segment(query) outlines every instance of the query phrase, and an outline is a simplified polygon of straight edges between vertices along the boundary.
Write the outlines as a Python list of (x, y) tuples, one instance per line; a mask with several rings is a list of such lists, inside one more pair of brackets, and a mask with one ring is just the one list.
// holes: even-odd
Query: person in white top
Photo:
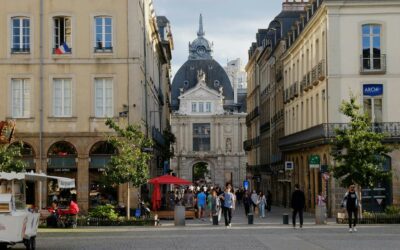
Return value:
[(254, 189), (251, 195), (251, 199), (253, 206), (253, 212), (255, 212), (258, 204), (258, 200), (259, 198), (255, 190)]

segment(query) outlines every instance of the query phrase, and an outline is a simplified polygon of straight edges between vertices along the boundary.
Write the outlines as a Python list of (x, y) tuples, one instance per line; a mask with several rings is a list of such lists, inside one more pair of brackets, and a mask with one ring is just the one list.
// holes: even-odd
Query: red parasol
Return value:
[(171, 184), (184, 185), (188, 185), (192, 184), (192, 182), (170, 175), (166, 175), (158, 177), (149, 180), (148, 182), (152, 184), (154, 184), (154, 189), (152, 195), (152, 205), (153, 211), (155, 211), (161, 207), (161, 199), (160, 184)]

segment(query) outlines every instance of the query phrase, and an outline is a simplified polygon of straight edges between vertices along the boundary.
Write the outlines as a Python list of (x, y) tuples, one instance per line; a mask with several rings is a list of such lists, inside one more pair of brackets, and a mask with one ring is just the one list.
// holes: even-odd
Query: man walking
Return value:
[(197, 196), (198, 213), (198, 218), (202, 220), (204, 215), (206, 203), (206, 195), (203, 190), (202, 188), (201, 191)]
[(305, 197), (304, 192), (300, 190), (299, 185), (300, 184), (295, 184), (295, 190), (292, 194), (291, 201), (291, 206), (293, 210), (292, 221), (293, 227), (295, 230), (296, 226), (296, 219), (297, 213), (299, 214), (300, 226), (301, 229), (303, 226), (303, 211), (305, 204)]
[(231, 226), (232, 215), (232, 211), (234, 199), (233, 195), (231, 192), (231, 185), (227, 183), (225, 191), (221, 196), (220, 198), (223, 200), (222, 205), (223, 203), (222, 207), (225, 220), (225, 226), (228, 228), (232, 227)]

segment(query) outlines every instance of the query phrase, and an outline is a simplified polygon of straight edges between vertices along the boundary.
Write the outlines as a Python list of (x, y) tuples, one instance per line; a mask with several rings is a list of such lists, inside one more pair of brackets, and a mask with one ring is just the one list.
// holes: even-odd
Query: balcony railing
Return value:
[(381, 56), (368, 57), (360, 56), (360, 74), (382, 74), (386, 73), (386, 55), (384, 54), (379, 55)]
[(317, 73), (319, 80), (322, 81), (324, 80), (326, 76), (325, 69), (325, 60), (321, 60), (318, 64), (318, 68)]
[(262, 133), (267, 132), (270, 128), (270, 122), (267, 122), (263, 124), (260, 126), (260, 133)]
[(257, 136), (257, 137), (250, 139), (247, 140), (243, 142), (243, 146), (245, 151), (249, 151), (256, 147), (258, 147), (260, 144), (260, 136)]
[(258, 106), (254, 108), (246, 117), (246, 125), (249, 126), (251, 121), (257, 117), (259, 116), (259, 108)]
[(94, 47), (94, 52), (97, 53), (112, 53), (113, 51), (113, 47)]
[[(280, 149), (284, 151), (293, 149), (302, 148), (307, 144), (314, 145), (326, 144), (328, 141), (336, 136), (336, 129), (345, 129), (349, 128), (349, 123), (325, 123), (310, 128), (284, 137), (279, 140), (279, 145)], [(385, 140), (394, 141), (400, 140), (400, 122), (386, 122), (384, 123), (373, 123), (371, 126), (371, 130), (379, 133), (383, 133), (387, 136)]]
[(294, 97), (297, 97), (299, 95), (299, 91), (298, 84), (299, 86), (298, 82), (295, 82), (293, 85), (293, 89)]
[(311, 76), (311, 72), (308, 72), (305, 76), (306, 81), (305, 82), (305, 86), (304, 90), (306, 91), (312, 87), (311, 80), (312, 82)]
[(163, 135), (159, 130), (159, 129), (153, 126), (152, 129), (152, 137), (154, 141), (158, 144), (162, 146), (165, 145), (165, 140)]
[(317, 85), (319, 82), (319, 80), (317, 76), (318, 66), (318, 65), (314, 67), (311, 72), (311, 82), (313, 85)]
[(11, 53), (17, 53), (15, 54), (20, 53), (30, 53), (30, 48), (11, 48)]

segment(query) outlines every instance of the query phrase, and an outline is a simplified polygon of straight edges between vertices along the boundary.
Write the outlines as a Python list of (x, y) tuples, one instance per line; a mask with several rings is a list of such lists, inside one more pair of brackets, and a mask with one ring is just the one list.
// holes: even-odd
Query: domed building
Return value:
[(176, 142), (174, 146), (174, 156), (171, 160), (171, 169), (181, 177), (192, 180), (201, 185), (207, 184), (212, 185), (217, 184), (221, 186), (228, 182), (232, 183), (236, 187), (240, 187), (246, 176), (245, 168), (246, 159), (243, 147), (243, 142), (246, 138), (246, 127), (245, 123), (246, 113), (241, 111), (246, 109), (244, 103), (235, 103), (235, 94), (228, 76), (223, 67), (212, 58), (213, 46), (205, 37), (202, 18), (200, 14), (199, 27), (196, 39), (189, 44), (189, 55), (188, 59), (177, 72), (173, 80), (171, 91), (171, 107), (173, 111), (171, 122), (172, 131), (176, 137)]

